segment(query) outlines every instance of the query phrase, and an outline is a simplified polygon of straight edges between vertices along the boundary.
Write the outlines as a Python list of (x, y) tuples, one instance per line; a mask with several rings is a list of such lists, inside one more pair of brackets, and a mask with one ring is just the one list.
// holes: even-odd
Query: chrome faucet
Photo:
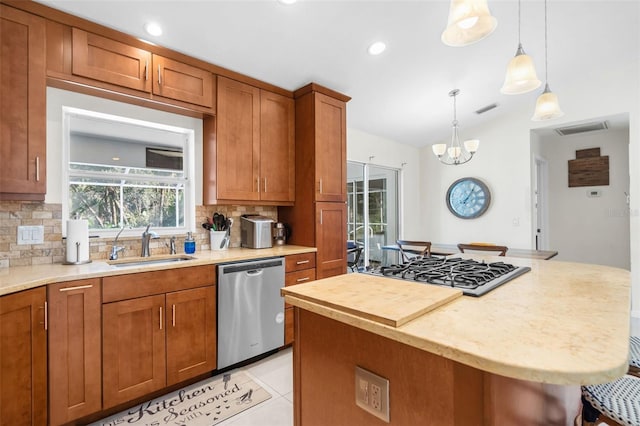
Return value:
[(159, 238), (158, 234), (152, 231), (148, 231), (151, 225), (149, 224), (146, 228), (144, 232), (142, 234), (142, 244), (141, 257), (148, 257), (150, 256), (150, 252), (149, 243), (151, 238), (155, 238), (153, 239)]
[(171, 256), (172, 255), (176, 254), (176, 244), (175, 246), (176, 237), (174, 236), (173, 235), (170, 239), (169, 247), (170, 251)]
[(117, 246), (117, 241), (120, 235), (125, 228), (125, 226), (123, 226), (117, 234), (114, 240), (109, 257), (109, 260), (117, 260), (118, 258), (118, 254), (120, 251), (124, 251), (125, 247), (123, 246)]

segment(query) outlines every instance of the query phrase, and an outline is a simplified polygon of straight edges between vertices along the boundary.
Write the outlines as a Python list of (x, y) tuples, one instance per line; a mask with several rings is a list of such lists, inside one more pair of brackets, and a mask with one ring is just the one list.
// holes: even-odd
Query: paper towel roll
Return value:
[(88, 221), (81, 219), (76, 220), (67, 220), (67, 227), (66, 250), (66, 261), (69, 263), (80, 263), (89, 261), (89, 244)]

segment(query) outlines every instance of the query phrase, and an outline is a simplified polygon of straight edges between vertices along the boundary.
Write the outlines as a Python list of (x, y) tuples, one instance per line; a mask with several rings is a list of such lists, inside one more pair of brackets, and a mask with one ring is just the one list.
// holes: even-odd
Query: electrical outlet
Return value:
[(357, 366), (356, 365), (355, 372), (356, 405), (368, 412), (388, 423), (389, 421), (389, 380)]

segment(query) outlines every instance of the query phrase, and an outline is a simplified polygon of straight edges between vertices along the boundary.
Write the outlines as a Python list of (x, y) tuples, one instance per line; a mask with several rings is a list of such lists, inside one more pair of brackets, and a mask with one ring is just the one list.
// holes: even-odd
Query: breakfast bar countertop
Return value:
[[(455, 297), (407, 322), (395, 325), (375, 320), (381, 312), (367, 312), (385, 304), (375, 303), (376, 298), (388, 298), (391, 286), (401, 286), (406, 294), (406, 285), (442, 289), (434, 286), (357, 273), (339, 276), (282, 289), (285, 301), (297, 307), (446, 358), (492, 373), (517, 379), (561, 385), (577, 385), (610, 382), (627, 372), (630, 318), (630, 272), (617, 268), (588, 264), (507, 257), (509, 263), (532, 267), (530, 271), (480, 297)], [(339, 296), (336, 292), (350, 293), (358, 296), (364, 303), (343, 306), (341, 301), (351, 299)], [(411, 312), (394, 312), (394, 316), (405, 317)], [(407, 304), (407, 309), (415, 309), (415, 305)]]
[[(135, 265), (123, 267), (117, 267), (103, 260), (79, 265), (48, 264), (29, 266), (23, 266), (0, 269), (0, 296), (53, 283), (108, 276), (177, 268), (257, 259), (306, 253), (317, 252), (317, 248), (292, 245), (280, 245), (270, 248), (258, 249), (238, 248), (216, 251), (199, 251), (194, 254), (190, 255), (194, 259), (178, 262), (156, 263), (145, 265)], [(169, 259), (173, 257), (178, 257), (182, 255), (153, 256), (149, 258), (123, 258), (120, 260)]]

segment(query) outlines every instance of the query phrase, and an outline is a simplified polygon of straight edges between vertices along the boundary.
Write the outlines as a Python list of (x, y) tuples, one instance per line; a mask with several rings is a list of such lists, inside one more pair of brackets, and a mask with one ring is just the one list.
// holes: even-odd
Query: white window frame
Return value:
[[(155, 227), (151, 229), (159, 235), (183, 235), (190, 231), (195, 231), (195, 131), (191, 129), (131, 118), (71, 107), (62, 106), (62, 165), (61, 169), (62, 181), (62, 234), (66, 237), (66, 223), (69, 218), (69, 198), (70, 170), (69, 166), (71, 137), (71, 117), (80, 117), (106, 121), (116, 124), (122, 124), (138, 126), (175, 133), (184, 136), (183, 151), (183, 165), (185, 174), (184, 183), (185, 210), (184, 215), (184, 226), (167, 228)], [(121, 229), (90, 229), (90, 235), (106, 238), (113, 238)], [(139, 236), (143, 228), (125, 228), (120, 237)]]

